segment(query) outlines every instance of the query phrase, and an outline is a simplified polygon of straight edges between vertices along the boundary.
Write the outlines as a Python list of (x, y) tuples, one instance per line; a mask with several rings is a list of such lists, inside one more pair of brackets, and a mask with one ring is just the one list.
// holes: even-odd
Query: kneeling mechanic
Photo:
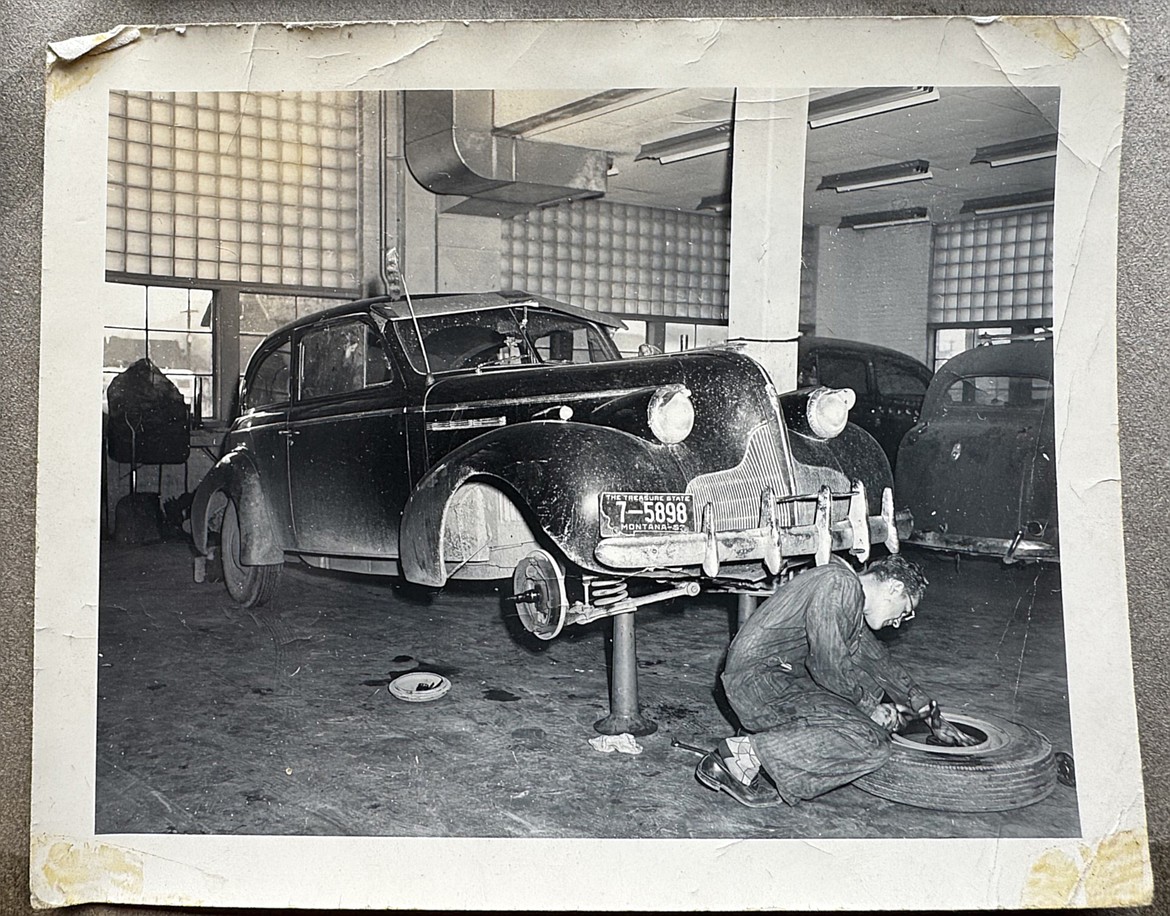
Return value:
[(926, 719), (938, 741), (951, 747), (975, 742), (939, 714), (937, 705), (888, 653), (873, 631), (912, 619), (928, 583), (920, 568), (897, 554), (873, 562), (859, 574), (840, 558), (796, 576), (760, 605), (741, 628), (728, 650), (722, 681), (729, 703), (748, 734), (727, 739), (700, 761), (695, 773), (700, 782), (752, 807), (812, 799), (876, 770), (890, 758), (892, 733), (904, 724), (908, 714)]

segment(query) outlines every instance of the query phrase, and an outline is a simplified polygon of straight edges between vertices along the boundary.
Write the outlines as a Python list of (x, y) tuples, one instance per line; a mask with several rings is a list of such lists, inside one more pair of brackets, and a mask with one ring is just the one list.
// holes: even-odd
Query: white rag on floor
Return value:
[(605, 753), (617, 752), (635, 755), (641, 754), (644, 750), (636, 741), (633, 735), (628, 733), (623, 733), (618, 735), (600, 735), (589, 740), (590, 745), (596, 750)]

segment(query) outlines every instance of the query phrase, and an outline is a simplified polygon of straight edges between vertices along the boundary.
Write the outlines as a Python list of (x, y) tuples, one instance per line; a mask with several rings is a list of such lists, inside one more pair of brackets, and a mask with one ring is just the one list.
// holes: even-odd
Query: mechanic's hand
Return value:
[(890, 703), (879, 703), (870, 714), (871, 719), (888, 732), (893, 733), (902, 727), (906, 721), (896, 704)]
[(937, 710), (928, 720), (933, 736), (942, 745), (952, 747), (970, 746), (979, 743), (979, 739), (963, 731), (955, 725), (944, 718)]

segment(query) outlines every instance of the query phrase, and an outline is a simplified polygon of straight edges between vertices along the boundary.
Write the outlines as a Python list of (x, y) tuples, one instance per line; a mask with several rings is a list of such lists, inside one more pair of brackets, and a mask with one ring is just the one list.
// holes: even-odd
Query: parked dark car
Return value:
[(928, 392), (920, 421), (902, 442), (897, 468), (900, 497), (908, 503), (915, 521), (911, 542), (930, 548), (1003, 557), (1004, 561), (1058, 559), (1055, 437), (1052, 392), (1053, 358), (1051, 340), (1016, 340), (978, 346), (955, 356), (939, 369)]
[(894, 349), (856, 341), (803, 335), (798, 342), (798, 373), (800, 386), (822, 385), (834, 388), (853, 388), (857, 399), (850, 418), (874, 437), (885, 452), (892, 467), (896, 467), (897, 450), (902, 438), (917, 421), (933, 373), (927, 366), (910, 356)]
[(803, 564), (827, 562), (833, 550), (865, 559), (873, 542), (899, 549), (890, 466), (872, 437), (848, 422), (849, 393), (820, 388), (779, 397), (759, 363), (726, 349), (621, 360), (611, 335), (619, 320), (521, 292), (365, 299), (308, 317), (276, 331), (257, 348), (246, 370), (239, 407), (217, 462), (193, 495), (192, 527), (196, 549), (204, 558), (218, 549), (229, 593), (248, 606), (271, 597), (286, 556), (328, 569), (403, 575), (412, 582), (440, 588), (451, 578), (513, 578), (521, 619), (536, 634), (551, 639), (565, 622), (582, 622), (716, 584), (762, 583)]

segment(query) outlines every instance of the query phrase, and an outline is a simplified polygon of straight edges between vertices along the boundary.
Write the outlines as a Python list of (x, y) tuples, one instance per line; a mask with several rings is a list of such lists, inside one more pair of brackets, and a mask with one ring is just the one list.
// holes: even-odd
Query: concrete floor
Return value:
[[(641, 704), (660, 729), (641, 739), (641, 756), (597, 753), (587, 742), (596, 735), (591, 724), (607, 712), (606, 621), (567, 629), (556, 641), (542, 642), (525, 634), (494, 588), (455, 586), (433, 595), (392, 580), (320, 572), (289, 563), (274, 602), (259, 610), (240, 609), (219, 583), (194, 583), (189, 547), (179, 542), (129, 548), (106, 542), (102, 557), (96, 795), (96, 832), (532, 837), (1051, 837), (1079, 835), (1076, 790), (1060, 785), (1050, 798), (1025, 809), (982, 816), (935, 812), (880, 800), (850, 786), (795, 808), (748, 809), (699, 785), (692, 775), (697, 756), (671, 746), (671, 739), (707, 747), (731, 732), (712, 691), (734, 617), (734, 596), (709, 596), (641, 609), (636, 616)], [(932, 583), (916, 619), (890, 641), (891, 652), (949, 709), (1011, 718), (1044, 732), (1057, 750), (1071, 751), (1058, 570), (916, 553)], [(411, 665), (408, 657), (452, 680), (449, 694), (431, 703), (406, 703), (391, 696), (386, 684)]]

